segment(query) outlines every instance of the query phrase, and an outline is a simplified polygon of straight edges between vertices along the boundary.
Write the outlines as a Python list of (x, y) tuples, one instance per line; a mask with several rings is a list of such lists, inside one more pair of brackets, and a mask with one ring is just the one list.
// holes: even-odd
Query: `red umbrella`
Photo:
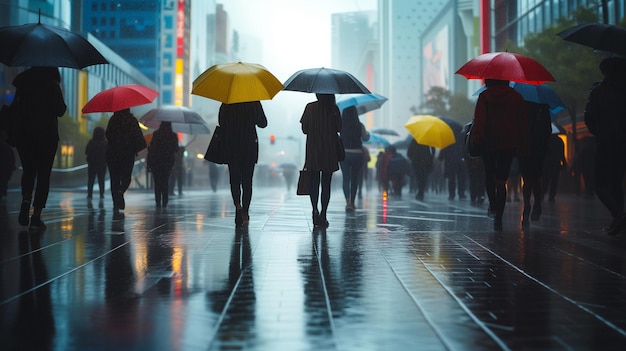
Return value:
[(494, 52), (480, 55), (470, 60), (454, 73), (465, 76), (468, 79), (495, 79), (539, 85), (549, 81), (555, 81), (555, 78), (538, 62), (533, 59), (523, 55), (506, 52)]
[(83, 113), (105, 112), (113, 112), (136, 106), (150, 103), (155, 100), (159, 93), (153, 89), (140, 85), (132, 84), (115, 87), (105, 90), (97, 94), (90, 100), (87, 103), (82, 110)]

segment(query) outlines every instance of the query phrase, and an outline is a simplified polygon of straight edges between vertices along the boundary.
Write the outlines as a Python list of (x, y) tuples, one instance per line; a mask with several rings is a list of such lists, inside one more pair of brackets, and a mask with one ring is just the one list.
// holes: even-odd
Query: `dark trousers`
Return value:
[(157, 206), (163, 205), (165, 208), (168, 204), (169, 198), (169, 181), (170, 177), (171, 169), (166, 169), (162, 170), (153, 170), (154, 189), (155, 199)]
[(126, 155), (107, 155), (107, 165), (109, 170), (110, 180), (110, 189), (112, 196), (114, 208), (121, 209), (125, 207), (123, 195), (125, 191), (129, 188), (132, 178), (132, 172), (135, 160), (134, 155), (130, 156)]
[(174, 190), (177, 184), (178, 195), (182, 195), (182, 190), (184, 178), (184, 169), (181, 167), (175, 167), (171, 170), (169, 180), (169, 186), (170, 192), (168, 193), (172, 195), (174, 194)]
[(486, 153), (483, 157), (485, 172), (485, 187), (490, 204), (490, 210), (495, 213), (497, 219), (501, 219), (503, 214), (504, 209), (506, 202), (506, 184), (510, 171), (511, 164), (514, 156), (515, 156), (515, 149), (509, 149), (497, 150), (493, 152)]
[(361, 152), (357, 153), (347, 152), (345, 158), (340, 164), (343, 177), (342, 183), (344, 196), (350, 203), (354, 204), (359, 184), (359, 179), (362, 175), (363, 161), (363, 156)]
[(626, 170), (626, 155), (614, 149), (609, 149), (603, 148), (599, 144), (596, 159), (596, 193), (598, 198), (609, 211), (614, 218), (623, 212), (624, 208), (624, 195), (623, 182)]
[(241, 206), (246, 213), (248, 212), (252, 196), (252, 186), (255, 164), (253, 163), (237, 163), (233, 162), (233, 163), (228, 164), (231, 193), (234, 205), (237, 206)]
[(540, 153), (541, 154), (532, 154), (528, 157), (520, 158), (520, 170), (523, 180), (523, 184), (524, 212), (529, 213), (531, 209), (531, 196), (534, 196), (534, 205), (540, 207), (543, 197), (542, 174), (544, 158), (544, 154)]
[(103, 197), (104, 195), (105, 186), (106, 164), (102, 165), (98, 165), (88, 164), (88, 186), (87, 190), (89, 199), (93, 194), (93, 188), (97, 176), (100, 197)]
[[(23, 145), (19, 145), (17, 149), (21, 162), (23, 170), (21, 181), (22, 199), (30, 202), (34, 192), (34, 197), (33, 208), (40, 209), (45, 208), (49, 192), (51, 172), (58, 145), (57, 141), (52, 142), (43, 140)], [(35, 189), (35, 181), (37, 185)]]

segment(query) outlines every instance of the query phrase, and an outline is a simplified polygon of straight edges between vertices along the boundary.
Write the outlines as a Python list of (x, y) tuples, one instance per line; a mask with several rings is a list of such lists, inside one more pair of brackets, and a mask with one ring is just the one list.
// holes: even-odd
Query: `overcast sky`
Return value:
[[(245, 36), (254, 36), (262, 39), (263, 62), (256, 62), (264, 65), (282, 81), (286, 80), (291, 74), (300, 69), (318, 67), (330, 67), (331, 55), (331, 13), (371, 10), (376, 10), (377, 0), (227, 0), (223, 0), (224, 10), (228, 12), (231, 20), (231, 26)], [(242, 60), (254, 60), (258, 57), (242, 57)]]

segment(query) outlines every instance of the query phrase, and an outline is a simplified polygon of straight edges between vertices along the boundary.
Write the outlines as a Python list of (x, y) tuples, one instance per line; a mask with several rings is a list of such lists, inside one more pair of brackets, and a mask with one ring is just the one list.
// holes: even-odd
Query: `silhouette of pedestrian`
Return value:
[[(14, 79), (13, 84), (16, 88), (15, 98), (17, 102), (19, 118), (18, 134), (16, 147), (20, 158), (23, 170), (21, 181), (22, 201), (18, 218), (18, 222), (23, 226), (28, 226), (32, 229), (45, 229), (46, 225), (41, 219), (42, 210), (45, 208), (49, 192), (51, 173), (59, 141), (58, 124), (57, 117), (63, 116), (67, 108), (60, 85), (60, 74), (57, 67), (33, 67), (21, 73)], [(29, 213), (34, 190), (33, 214), (29, 222)]]
[(340, 164), (343, 177), (343, 191), (346, 202), (346, 211), (355, 211), (355, 201), (359, 184), (359, 180), (362, 176), (364, 165), (363, 146), (362, 142), (369, 140), (370, 135), (363, 124), (359, 120), (357, 110), (355, 106), (349, 106), (343, 110), (342, 117), (342, 126), (340, 134), (343, 142), (345, 153), (345, 158)]
[(212, 162), (208, 162), (209, 164), (209, 175), (210, 185), (213, 192), (216, 192), (219, 181), (220, 175), (220, 167), (216, 164)]
[(125, 208), (125, 203), (124, 194), (128, 189), (131, 183), (135, 158), (138, 152), (146, 148), (147, 145), (135, 116), (127, 109), (114, 112), (108, 123), (105, 134), (108, 142), (106, 156), (110, 179), (110, 189), (113, 201), (113, 215), (114, 219), (120, 219), (124, 217), (122, 212)]
[[(333, 94), (315, 94), (318, 100), (307, 104), (300, 121), (303, 133), (307, 135), (306, 144), (305, 168), (311, 173), (310, 199), (312, 206), (312, 218), (314, 226), (326, 228), (329, 224), (327, 220), (327, 210), (330, 199), (332, 174), (339, 169), (339, 150), (340, 146), (337, 133), (341, 131), (342, 125), (342, 119)], [(321, 211), (318, 210), (318, 201), (320, 197), (320, 183), (321, 185)]]
[[(526, 101), (527, 118), (529, 126), (529, 152), (528, 156), (519, 158), (519, 163), (523, 184), (522, 188), (524, 203), (522, 218), (522, 225), (527, 227), (529, 218), (534, 221), (539, 220), (542, 210), (541, 203), (543, 198), (542, 181), (542, 175), (543, 165), (546, 154), (548, 139), (551, 134), (551, 127), (549, 106), (545, 104), (540, 104)], [(531, 196), (534, 197), (534, 201), (531, 205)]]
[(175, 195), (174, 190), (177, 185), (178, 197), (183, 195), (182, 191), (185, 175), (185, 147), (181, 145), (182, 146), (177, 146), (177, 151), (175, 155), (175, 161), (171, 173), (169, 180), (169, 195)]
[(415, 140), (412, 139), (407, 150), (407, 156), (411, 163), (413, 172), (415, 177), (417, 190), (416, 195), (416, 200), (424, 200), (424, 195), (428, 185), (428, 178), (433, 169), (433, 164), (435, 152), (434, 148), (430, 146), (420, 144)]
[(92, 139), (87, 144), (85, 150), (86, 160), (88, 167), (88, 173), (87, 196), (90, 200), (93, 195), (93, 188), (97, 176), (100, 198), (104, 198), (105, 184), (105, 177), (107, 168), (106, 161), (106, 154), (107, 142), (104, 128), (100, 127), (95, 127), (92, 133)]
[(542, 183), (544, 193), (548, 193), (549, 197), (549, 202), (554, 202), (557, 193), (560, 175), (562, 170), (567, 168), (567, 164), (564, 152), (564, 143), (558, 135), (553, 134), (548, 137), (548, 146), (547, 148), (548, 152), (545, 158), (544, 165)]
[(218, 118), (225, 140), (227, 152), (226, 158), (228, 166), (232, 199), (236, 209), (235, 214), (235, 226), (240, 226), (249, 220), (249, 211), (252, 195), (252, 184), (255, 166), (258, 160), (259, 147), (256, 127), (265, 128), (267, 124), (267, 118), (259, 101), (231, 104), (221, 104)]
[[(466, 167), (464, 163), (465, 150), (463, 144), (459, 142), (456, 142), (440, 150), (439, 156), (439, 160), (443, 162), (444, 172), (444, 177), (448, 179), (448, 189), (449, 199), (452, 200), (458, 195), (459, 199), (465, 199), (466, 182), (467, 178)], [(460, 131), (454, 133), (457, 140), (461, 140)]]
[(596, 193), (599, 199), (614, 217), (607, 230), (607, 234), (616, 235), (626, 228), (626, 216), (624, 212), (624, 195), (623, 182), (626, 169), (626, 98), (626, 59), (611, 57), (603, 60), (599, 67), (604, 77), (602, 81), (593, 85), (589, 94), (584, 115), (585, 123), (591, 133), (595, 136), (597, 144), (596, 165)]
[(502, 230), (502, 218), (506, 202), (506, 185), (512, 161), (515, 156), (523, 157), (528, 155), (528, 126), (524, 100), (520, 94), (508, 85), (509, 82), (504, 80), (486, 79), (485, 84), (487, 88), (479, 95), (476, 105), (471, 136), (473, 142), (485, 147), (483, 158), (485, 173), (485, 186), (489, 201), (489, 214), (494, 216), (494, 230)]
[[(467, 147), (465, 149), (465, 155), (464, 159), (466, 164), (469, 184), (470, 199), (471, 203), (480, 205), (484, 202), (485, 186), (485, 178), (484, 167), (482, 157), (471, 157), (468, 153)], [(471, 122), (464, 125), (461, 133), (463, 142), (467, 145), (467, 141), (468, 133), (472, 124)]]
[(172, 129), (171, 122), (161, 122), (159, 127), (154, 133), (150, 144), (148, 148), (147, 161), (148, 169), (152, 172), (154, 180), (154, 189), (156, 208), (167, 207), (169, 200), (169, 184), (170, 174), (175, 163), (176, 154), (179, 150), (178, 143), (178, 136)]
[(402, 189), (407, 184), (412, 170), (408, 160), (404, 156), (397, 152), (397, 148), (391, 145), (388, 149), (391, 156), (387, 164), (387, 170), (386, 170), (392, 197), (398, 198), (402, 198)]

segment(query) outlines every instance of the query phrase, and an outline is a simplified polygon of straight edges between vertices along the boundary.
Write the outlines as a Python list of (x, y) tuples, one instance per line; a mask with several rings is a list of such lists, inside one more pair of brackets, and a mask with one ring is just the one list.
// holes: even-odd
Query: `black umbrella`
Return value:
[(575, 26), (556, 34), (564, 40), (574, 42), (592, 48), (600, 53), (623, 56), (626, 57), (626, 28), (614, 25), (599, 23), (588, 23)]
[(98, 64), (104, 64), (109, 63), (85, 38), (64, 28), (38, 23), (33, 23), (16, 26), (7, 26), (0, 28), (0, 62), (10, 66), (24, 66), (67, 67), (81, 69), (87, 66)]
[(324, 68), (314, 68), (301, 70), (293, 74), (284, 84), (284, 90), (306, 92), (310, 93), (331, 94), (337, 94), (358, 93), (367, 94), (371, 93), (362, 83), (351, 74), (347, 72), (339, 70)]

